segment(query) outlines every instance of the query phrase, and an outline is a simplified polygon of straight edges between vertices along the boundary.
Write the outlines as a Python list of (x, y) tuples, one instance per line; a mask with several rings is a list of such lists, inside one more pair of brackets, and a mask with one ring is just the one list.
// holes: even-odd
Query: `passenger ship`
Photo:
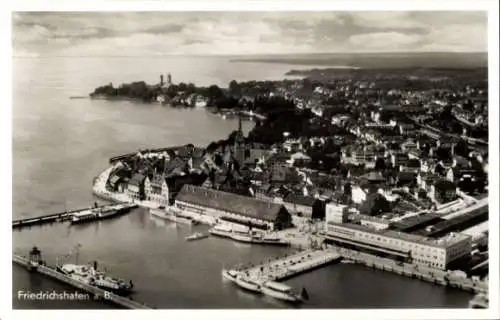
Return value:
[(282, 239), (277, 236), (272, 235), (253, 231), (245, 232), (234, 231), (228, 227), (226, 227), (219, 225), (217, 225), (209, 230), (210, 234), (217, 236), (228, 238), (236, 241), (244, 243), (257, 244), (269, 244), (274, 245), (287, 246), (291, 244), (287, 241)]
[(199, 222), (190, 217), (182, 214), (182, 210), (176, 207), (172, 206), (167, 207), (161, 206), (156, 209), (152, 209), (154, 208), (149, 209), (152, 216), (159, 217), (159, 218), (172, 221), (178, 223), (193, 225), (197, 224)]
[(258, 293), (261, 293), (261, 285), (247, 276), (242, 274), (241, 274), (236, 277), (236, 284), (242, 288), (246, 289), (246, 290)]
[(309, 299), (307, 293), (304, 288), (300, 294), (296, 292), (290, 287), (284, 284), (273, 281), (267, 281), (261, 286), (261, 290), (264, 294), (277, 299), (285, 301), (294, 303), (298, 303)]
[(61, 273), (73, 279), (84, 283), (93, 286), (106, 290), (108, 290), (121, 295), (125, 295), (131, 292), (133, 288), (133, 284), (130, 280), (128, 284), (122, 279), (108, 276), (103, 272), (97, 270), (97, 265), (94, 261), (94, 266), (67, 264), (57, 266), (57, 270)]
[(122, 214), (130, 211), (131, 206), (120, 205), (106, 208), (95, 208), (79, 212), (74, 212), (71, 219), (71, 223), (74, 224), (88, 222), (96, 220), (108, 219)]

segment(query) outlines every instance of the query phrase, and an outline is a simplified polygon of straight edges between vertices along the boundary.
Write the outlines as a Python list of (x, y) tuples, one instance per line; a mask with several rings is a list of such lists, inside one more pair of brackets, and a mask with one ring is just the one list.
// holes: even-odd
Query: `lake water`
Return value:
[[(86, 95), (96, 87), (105, 84), (144, 80), (149, 83), (158, 83), (160, 73), (171, 73), (174, 82), (192, 82), (198, 85), (227, 85), (231, 80), (280, 79), (285, 72), (299, 67), (280, 64), (241, 63), (229, 62), (227, 58), (45, 58), (13, 60), (13, 218), (22, 218), (88, 206), (96, 200), (91, 191), (92, 179), (107, 167), (109, 157), (140, 149), (191, 143), (204, 146), (211, 141), (225, 137), (238, 126), (235, 120), (224, 120), (203, 110), (174, 109), (162, 106), (123, 102), (93, 101), (86, 99), (69, 100), (70, 96)], [(25, 255), (33, 245), (40, 246), (45, 260), (53, 264), (57, 256), (68, 253), (77, 243), (81, 243), (79, 262), (97, 261), (117, 276), (133, 280), (136, 288), (133, 298), (159, 308), (283, 308), (287, 306), (273, 300), (243, 292), (221, 281), (220, 271), (223, 266), (246, 262), (258, 262), (270, 256), (282, 255), (289, 249), (240, 245), (224, 239), (210, 238), (193, 242), (184, 242), (184, 236), (203, 227), (178, 226), (153, 219), (146, 210), (138, 209), (117, 219), (79, 226), (56, 224), (13, 232), (13, 251)], [(295, 287), (307, 287), (311, 301), (302, 307), (317, 308), (466, 307), (471, 294), (351, 264), (336, 264), (286, 281)], [(77, 303), (70, 301), (37, 302), (17, 300), (18, 290), (52, 290), (73, 292), (73, 289), (13, 266), (13, 308), (57, 308), (72, 309), (113, 307), (90, 301)], [(251, 129), (251, 123), (244, 122), (244, 131)]]

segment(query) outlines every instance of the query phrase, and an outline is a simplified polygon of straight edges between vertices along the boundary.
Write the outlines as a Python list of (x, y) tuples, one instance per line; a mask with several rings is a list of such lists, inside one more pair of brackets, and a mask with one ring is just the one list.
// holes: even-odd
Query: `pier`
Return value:
[(30, 264), (30, 260), (24, 257), (17, 255), (13, 255), (12, 261), (21, 266), (48, 277), (64, 283), (84, 292), (91, 295), (91, 297), (97, 300), (99, 299), (110, 302), (120, 307), (128, 309), (153, 309), (146, 305), (104, 290), (73, 279), (63, 274), (48, 266), (39, 264), (34, 269)]
[(167, 147), (152, 149), (148, 149), (140, 150), (136, 152), (133, 152), (125, 154), (112, 157), (109, 159), (109, 163), (112, 164), (116, 163), (116, 162), (130, 158), (138, 154), (139, 153), (159, 153), (171, 150), (176, 150), (180, 148), (182, 146), (175, 146), (171, 147)]
[[(82, 212), (88, 210), (97, 209), (101, 209), (110, 208), (116, 206), (116, 204), (112, 204), (108, 205), (103, 205), (94, 207), (79, 209), (57, 213), (44, 215), (28, 218), (13, 220), (12, 223), (12, 229), (19, 229), (32, 226), (63, 221), (68, 220), (76, 213)], [(138, 206), (134, 204), (124, 204), (121, 206), (126, 206), (128, 210)]]
[(238, 271), (248, 275), (250, 277), (263, 282), (268, 280), (277, 281), (284, 280), (315, 269), (337, 261), (341, 260), (342, 256), (334, 250), (328, 249), (323, 249), (321, 250), (309, 250), (303, 251), (287, 256), (281, 257), (275, 260), (267, 261), (262, 264), (245, 269), (238, 269)]

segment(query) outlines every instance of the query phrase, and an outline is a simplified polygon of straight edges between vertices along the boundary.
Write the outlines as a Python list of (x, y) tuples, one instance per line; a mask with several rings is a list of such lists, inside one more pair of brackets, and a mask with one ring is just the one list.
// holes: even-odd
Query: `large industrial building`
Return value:
[(327, 222), (326, 240), (340, 246), (352, 248), (377, 254), (378, 255), (390, 257), (400, 261), (409, 262), (445, 270), (451, 267), (455, 262), (469, 258), (471, 251), (471, 236), (458, 233), (449, 235), (439, 239), (432, 239), (422, 236), (391, 230), (378, 230), (369, 227), (351, 223), (345, 223)]
[(424, 225), (437, 217), (431, 215), (427, 218), (420, 219), (416, 217), (408, 221), (399, 223), (388, 228), (376, 225), (349, 223), (347, 207), (343, 205), (329, 203), (326, 208), (326, 226), (324, 233), (326, 241), (336, 245), (391, 258), (403, 262), (409, 262), (445, 270), (461, 264), (469, 259), (472, 248), (472, 236), (459, 233), (450, 233), (446, 236), (441, 238), (432, 238), (425, 236), (408, 233), (401, 230), (410, 230), (418, 226)]
[(237, 223), (254, 228), (272, 230), (281, 230), (292, 226), (292, 219), (290, 214), (284, 206), (282, 205), (250, 197), (243, 196), (208, 188), (191, 185), (185, 185), (178, 194), (175, 201), (175, 205), (179, 208), (189, 212), (201, 215), (206, 215), (217, 218), (221, 220), (229, 220), (233, 223)]

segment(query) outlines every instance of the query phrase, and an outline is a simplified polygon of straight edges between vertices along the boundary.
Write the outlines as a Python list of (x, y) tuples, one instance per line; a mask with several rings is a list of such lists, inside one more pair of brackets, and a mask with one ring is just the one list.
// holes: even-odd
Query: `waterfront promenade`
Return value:
[(150, 201), (133, 199), (124, 193), (111, 192), (106, 189), (106, 184), (112, 171), (116, 169), (117, 164), (115, 164), (105, 170), (100, 174), (96, 178), (94, 182), (93, 188), (93, 192), (96, 196), (105, 200), (121, 203), (135, 204), (142, 207), (155, 209), (159, 207), (157, 203)]
[[(36, 269), (38, 273), (64, 283), (91, 295), (96, 300), (104, 300), (126, 309), (152, 309), (148, 306), (125, 297), (120, 296), (107, 291), (76, 280), (62, 274), (49, 266), (38, 265)], [(29, 268), (29, 261), (27, 258), (17, 255), (13, 255), (12, 261), (22, 267)]]

